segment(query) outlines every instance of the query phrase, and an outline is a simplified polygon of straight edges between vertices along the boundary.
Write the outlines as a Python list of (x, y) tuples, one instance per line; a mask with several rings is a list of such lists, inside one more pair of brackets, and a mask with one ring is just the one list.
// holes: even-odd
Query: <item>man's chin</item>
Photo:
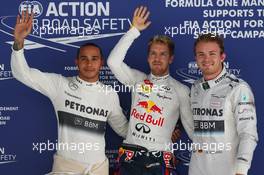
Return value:
[(87, 79), (90, 79), (96, 77), (96, 75), (94, 74), (84, 74), (83, 77)]
[(207, 70), (202, 72), (204, 74), (202, 75), (210, 76), (214, 74), (214, 72), (210, 70)]
[(162, 71), (153, 71), (152, 69), (151, 73), (155, 76), (160, 77), (166, 75), (166, 72)]
[(212, 72), (213, 71), (209, 68), (211, 67), (204, 67), (202, 70), (203, 73), (207, 74)]

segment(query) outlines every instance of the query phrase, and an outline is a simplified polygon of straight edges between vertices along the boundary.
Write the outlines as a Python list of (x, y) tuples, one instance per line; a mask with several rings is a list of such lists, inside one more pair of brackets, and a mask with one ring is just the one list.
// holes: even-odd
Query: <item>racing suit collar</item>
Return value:
[(221, 82), (226, 77), (227, 73), (226, 69), (224, 68), (226, 67), (224, 67), (221, 73), (215, 78), (211, 80), (205, 81), (203, 78), (203, 80), (200, 84), (202, 89), (206, 90), (211, 88), (215, 86)]
[(91, 83), (83, 80), (78, 76), (76, 76), (76, 81), (80, 84), (87, 87), (94, 87), (98, 85), (99, 85), (99, 80), (98, 80), (95, 82)]
[(151, 73), (149, 77), (150, 80), (154, 82), (161, 82), (166, 81), (169, 77), (171, 75), (168, 74), (164, 76), (159, 77), (154, 75)]

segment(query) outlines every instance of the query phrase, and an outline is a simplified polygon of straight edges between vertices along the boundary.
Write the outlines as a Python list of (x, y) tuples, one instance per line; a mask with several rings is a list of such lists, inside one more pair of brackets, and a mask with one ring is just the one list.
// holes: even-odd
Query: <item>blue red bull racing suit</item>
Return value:
[(141, 33), (136, 28), (132, 27), (119, 41), (112, 51), (108, 59), (108, 65), (118, 80), (126, 86), (133, 87), (132, 94), (132, 100), (128, 133), (123, 146), (119, 149), (120, 154), (121, 174), (124, 175), (145, 175), (168, 174), (174, 171), (170, 171), (175, 167), (174, 162), (174, 155), (170, 153), (171, 149), (167, 145), (172, 145), (171, 140), (171, 135), (180, 116), (184, 127), (190, 137), (193, 131), (193, 120), (192, 120), (189, 97), (189, 91), (188, 87), (182, 84), (168, 75), (161, 77), (157, 77), (151, 74), (149, 75), (131, 68), (123, 62), (128, 49), (133, 42)]

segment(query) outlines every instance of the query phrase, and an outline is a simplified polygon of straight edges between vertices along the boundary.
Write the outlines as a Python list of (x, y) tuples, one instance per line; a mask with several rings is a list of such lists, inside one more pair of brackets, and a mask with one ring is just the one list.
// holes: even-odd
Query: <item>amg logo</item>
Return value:
[(4, 71), (4, 64), (0, 64), (0, 70), (3, 71)]
[(0, 147), (0, 152), (1, 154), (5, 154), (5, 148), (3, 146), (1, 149)]

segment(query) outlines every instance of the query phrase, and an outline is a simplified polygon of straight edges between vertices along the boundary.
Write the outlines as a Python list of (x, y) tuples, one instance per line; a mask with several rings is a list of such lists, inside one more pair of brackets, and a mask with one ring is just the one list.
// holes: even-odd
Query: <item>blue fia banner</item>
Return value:
[[(174, 0), (152, 1), (148, 0), (118, 1), (114, 0), (104, 1), (68, 1), (51, 0), (25, 1), (12, 0), (3, 2), (0, 7), (0, 90), (1, 94), (0, 107), (0, 133), (2, 134), (0, 144), (0, 172), (4, 175), (13, 175), (17, 174), (38, 175), (46, 174), (51, 171), (53, 155), (55, 151), (55, 145), (57, 141), (57, 122), (53, 107), (48, 98), (22, 84), (13, 78), (10, 66), (11, 47), (13, 43), (13, 32), (17, 14), (26, 9), (32, 10), (35, 14), (32, 33), (25, 41), (25, 53), (29, 65), (45, 72), (52, 72), (68, 76), (77, 75), (77, 69), (74, 63), (77, 48), (87, 42), (94, 42), (102, 47), (105, 60), (119, 39), (130, 27), (134, 9), (141, 5), (147, 6), (151, 13), (150, 18), (152, 22), (149, 28), (142, 32), (140, 37), (136, 40), (128, 52), (126, 58), (126, 63), (132, 67), (147, 73), (149, 72), (147, 61), (147, 42), (153, 35), (162, 34), (172, 37), (176, 45), (174, 62), (170, 68), (170, 74), (183, 83), (190, 86), (193, 81), (202, 76), (195, 63), (193, 51), (193, 44), (199, 33), (216, 32), (224, 36), (227, 56), (225, 65), (231, 73), (247, 81), (251, 86), (255, 97), (258, 121), (258, 131), (260, 140), (256, 149), (249, 175), (262, 175), (261, 164), (263, 160), (264, 151), (263, 146), (263, 131), (264, 121), (262, 117), (264, 113), (262, 106), (264, 95), (262, 88), (263, 84), (261, 76), (264, 72), (262, 67), (264, 55), (263, 51), (264, 27), (264, 0)], [(118, 147), (122, 141), (108, 126), (106, 134), (106, 153), (110, 161), (110, 174), (116, 174)], [(188, 175), (188, 165), (191, 154), (187, 151), (176, 151), (175, 153), (180, 161), (177, 171), (181, 175)], [(120, 84), (105, 64), (100, 75), (100, 80), (106, 84), (115, 85)], [(124, 113), (129, 117), (131, 99), (129, 93), (119, 92), (120, 100)], [(190, 142), (186, 137), (178, 142)], [(40, 145), (45, 145), (45, 152), (40, 149)]]

